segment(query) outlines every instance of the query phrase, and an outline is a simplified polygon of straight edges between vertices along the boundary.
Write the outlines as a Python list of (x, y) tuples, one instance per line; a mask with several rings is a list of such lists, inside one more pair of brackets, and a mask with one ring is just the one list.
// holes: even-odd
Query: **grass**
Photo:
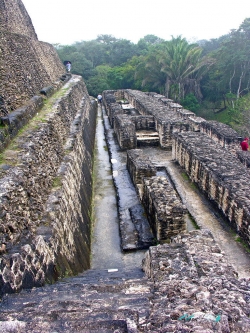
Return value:
[(41, 110), (24, 126), (19, 130), (17, 136), (13, 139), (11, 141), (7, 147), (0, 155), (0, 164), (16, 165), (18, 161), (17, 153), (19, 149), (19, 139), (27, 134), (30, 130), (39, 129), (42, 123), (46, 123), (48, 114), (52, 112), (56, 101), (61, 97), (64, 96), (65, 92), (70, 88), (64, 88), (55, 93), (52, 97), (44, 101), (44, 104)]
[(196, 230), (200, 230), (200, 229), (199, 225), (198, 225), (193, 217), (189, 212), (188, 214), (189, 218), (193, 226)]
[(182, 172), (181, 175), (183, 179), (185, 182), (189, 182), (190, 188), (196, 191), (197, 191), (198, 187), (197, 184), (191, 181), (187, 173), (186, 172)]
[(182, 178), (186, 181), (189, 181), (190, 180), (186, 172), (182, 172), (181, 174)]
[(250, 253), (250, 249), (248, 243), (247, 245), (246, 241), (243, 240), (240, 236), (236, 235), (235, 240), (237, 242), (241, 244), (248, 253)]
[(61, 177), (55, 177), (53, 181), (52, 186), (54, 188), (61, 187), (62, 185), (62, 181)]

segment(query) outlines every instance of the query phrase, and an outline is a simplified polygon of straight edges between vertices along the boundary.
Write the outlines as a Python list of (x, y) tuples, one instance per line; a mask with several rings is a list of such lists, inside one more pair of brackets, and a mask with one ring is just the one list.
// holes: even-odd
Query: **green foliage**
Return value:
[(200, 106), (197, 99), (194, 95), (195, 94), (189, 93), (191, 94), (186, 95), (184, 99), (181, 100), (181, 104), (184, 108), (194, 112), (197, 112), (199, 110)]
[(154, 91), (181, 103), (186, 108), (208, 119), (219, 119), (237, 129), (241, 126), (246, 127), (250, 122), (249, 109), (250, 101), (243, 99), (250, 91), (250, 42), (250, 18), (246, 18), (240, 26), (229, 33), (216, 39), (198, 41), (197, 44), (192, 44), (180, 36), (174, 37), (166, 41), (154, 35), (146, 35), (135, 44), (125, 39), (118, 39), (111, 35), (99, 35), (95, 40), (78, 42), (72, 45), (55, 45), (61, 60), (70, 60), (72, 64), (72, 73), (83, 76), (90, 95), (96, 95), (107, 89), (136, 89), (144, 91)]

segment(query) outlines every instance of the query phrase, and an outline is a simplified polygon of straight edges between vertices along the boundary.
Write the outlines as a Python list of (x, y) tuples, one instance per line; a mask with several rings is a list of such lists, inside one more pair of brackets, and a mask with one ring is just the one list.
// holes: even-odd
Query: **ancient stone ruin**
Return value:
[[(250, 202), (249, 181), (249, 152), (239, 151), (239, 135), (226, 125), (200, 118), (174, 101), (153, 92), (146, 93), (129, 89), (104, 91), (102, 111), (105, 115), (103, 119), (112, 170), (112, 179), (117, 193), (121, 246), (123, 251), (147, 250), (140, 270), (106, 272), (90, 269), (92, 175), (97, 109), (97, 102), (91, 98), (81, 77), (67, 74), (52, 45), (38, 41), (34, 28), (21, 0), (0, 0), (0, 109), (1, 113), (0, 142), (1, 159), (0, 166), (0, 332), (40, 332), (84, 332), (125, 333), (154, 332), (235, 333), (250, 332), (250, 278), (239, 278), (236, 270), (229, 264), (227, 254), (222, 252), (210, 231), (204, 229), (187, 232), (185, 216), (189, 213), (175, 185), (163, 164), (158, 164), (144, 153), (143, 149), (152, 146), (164, 152), (172, 152), (172, 158), (224, 216), (245, 242), (249, 245)], [(126, 202), (125, 179), (132, 184), (131, 202)], [(119, 165), (116, 159), (120, 152), (124, 165)]]
[[(171, 100), (166, 100), (164, 96), (152, 93), (146, 93), (129, 90), (105, 91), (103, 97), (109, 118), (115, 125), (114, 129), (121, 149), (135, 149), (140, 147), (139, 140), (141, 127), (136, 125), (138, 123), (143, 124), (143, 128), (147, 137), (143, 144), (151, 144), (151, 140), (150, 132), (158, 134), (160, 148), (168, 150), (172, 148), (172, 156), (187, 173), (191, 180), (196, 183), (199, 187), (218, 207), (243, 239), (250, 245), (249, 227), (250, 209), (249, 202), (250, 196), (248, 180), (249, 176), (248, 166), (249, 152), (240, 151), (239, 143), (241, 139), (236, 131), (232, 130), (229, 126), (213, 121), (207, 121), (186, 110), (182, 111), (182, 106), (174, 104)], [(121, 114), (119, 100), (126, 100), (138, 114), (137, 116)], [(133, 167), (129, 167), (131, 178), (135, 181), (141, 171), (141, 179), (145, 178), (143, 167), (136, 167), (136, 162)], [(149, 201), (144, 198), (145, 205), (149, 206)], [(152, 143), (155, 144), (155, 134)], [(134, 160), (139, 162), (137, 156)], [(144, 165), (148, 165), (146, 160)], [(166, 191), (165, 187), (162, 192)]]
[[(91, 205), (93, 152), (95, 135), (96, 102), (90, 98), (81, 77), (65, 75), (65, 69), (52, 45), (38, 41), (29, 17), (21, 1), (1, 1), (0, 52), (1, 68), (0, 93), (4, 101), (8, 114), (9, 123), (3, 123), (0, 132), (2, 159), (0, 173), (0, 209), (1, 213), (0, 230), (0, 246), (1, 262), (0, 281), (1, 295), (7, 292), (14, 292), (24, 288), (43, 285), (47, 281), (53, 281), (66, 274), (75, 274), (89, 267), (90, 237), (90, 209)], [(26, 125), (21, 135), (15, 135)], [(55, 93), (63, 87), (59, 94)], [(11, 145), (4, 149), (11, 141)], [(54, 98), (48, 99), (53, 94)]]

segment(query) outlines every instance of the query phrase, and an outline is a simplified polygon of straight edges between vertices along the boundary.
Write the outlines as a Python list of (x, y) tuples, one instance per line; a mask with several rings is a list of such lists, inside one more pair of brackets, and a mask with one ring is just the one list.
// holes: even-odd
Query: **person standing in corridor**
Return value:
[(97, 99), (99, 104), (103, 103), (102, 102), (102, 95), (100, 94), (98, 94)]
[(71, 70), (71, 63), (69, 62), (67, 62), (66, 67), (67, 72), (70, 72)]

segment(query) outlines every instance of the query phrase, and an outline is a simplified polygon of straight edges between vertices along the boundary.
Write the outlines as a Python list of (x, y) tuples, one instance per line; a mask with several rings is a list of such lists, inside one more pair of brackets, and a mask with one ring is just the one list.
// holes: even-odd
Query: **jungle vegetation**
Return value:
[(135, 89), (145, 91), (153, 91), (164, 95), (180, 103), (186, 108), (207, 119), (214, 119), (228, 124), (243, 134), (250, 134), (250, 18), (246, 18), (238, 29), (231, 30), (228, 34), (215, 39), (198, 41), (195, 43), (191, 43), (181, 36), (173, 37), (167, 41), (153, 35), (148, 35), (140, 39), (137, 44), (125, 39), (117, 39), (111, 35), (99, 35), (95, 40), (78, 42), (72, 45), (55, 45), (61, 61), (70, 60), (72, 64), (72, 73), (83, 76), (90, 95), (96, 96), (104, 90), (111, 89)]

